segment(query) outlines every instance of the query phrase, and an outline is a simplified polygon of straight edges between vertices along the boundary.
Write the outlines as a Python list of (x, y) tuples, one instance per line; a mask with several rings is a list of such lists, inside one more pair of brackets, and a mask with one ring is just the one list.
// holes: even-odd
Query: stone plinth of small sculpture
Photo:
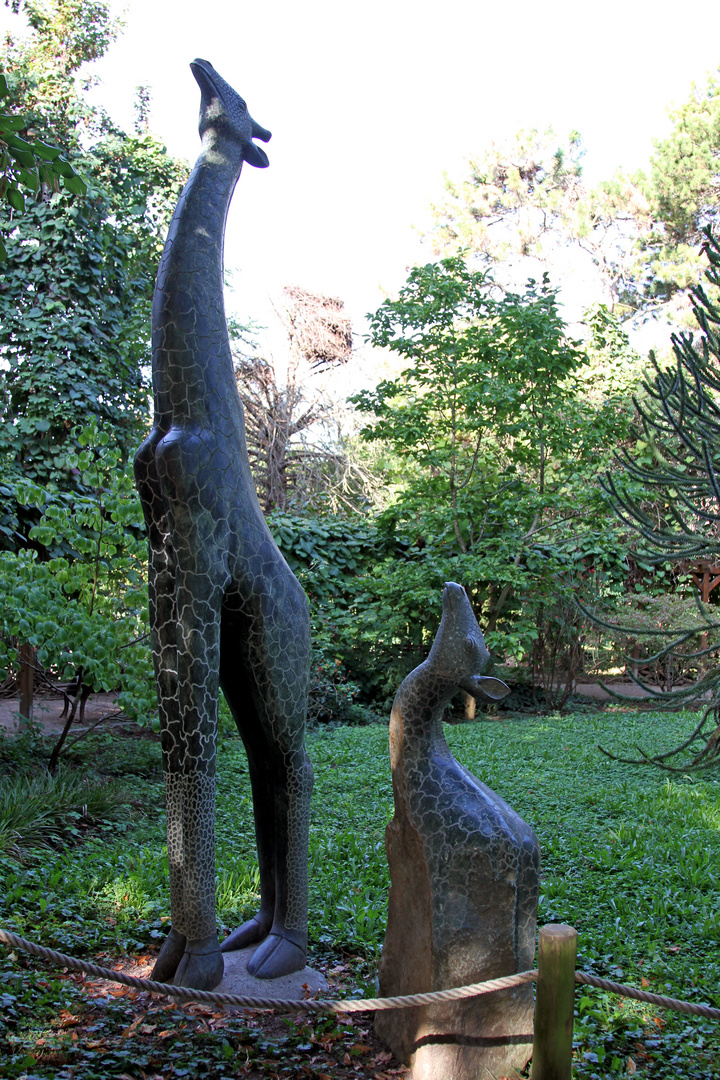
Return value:
[[(152, 647), (158, 691), (166, 796), (171, 928), (154, 969), (152, 978), (198, 989), (213, 989), (223, 977), (223, 951), (257, 947), (246, 968), (255, 978), (276, 978), (304, 969), (307, 945), (308, 833), (312, 770), (304, 745), (310, 650), (310, 626), (306, 596), (276, 547), (259, 506), (247, 456), (243, 410), (238, 393), (224, 311), (223, 284), (223, 242), (227, 211), (244, 162), (263, 168), (269, 159), (253, 139), (268, 140), (271, 135), (250, 117), (245, 103), (205, 60), (190, 64), (201, 91), (200, 122), (201, 152), (173, 216), (158, 273), (152, 312), (154, 424), (135, 459), (135, 471), (149, 536), (149, 583)], [(218, 696), (221, 686), (248, 753), (260, 873), (261, 900), (258, 914), (218, 945), (215, 905), (214, 811)]]
[[(396, 694), (389, 726), (395, 814), (385, 833), (391, 880), (388, 926), (379, 969), (380, 994), (392, 996), (445, 989), (501, 977), (531, 968), (534, 960), (540, 847), (531, 828), (503, 801), (455, 760), (443, 735), (442, 713), (460, 688), (485, 701), (502, 699), (509, 689), (497, 679), (479, 677), (490, 656), (464, 589), (450, 582), (444, 588), (442, 621), (427, 660), (407, 677)], [(512, 1075), (526, 1065), (532, 1050), (533, 994), (531, 983), (510, 990), (443, 1005), (377, 1012), (376, 1031), (402, 1061), (412, 1066), (413, 1080), (475, 1080)]]

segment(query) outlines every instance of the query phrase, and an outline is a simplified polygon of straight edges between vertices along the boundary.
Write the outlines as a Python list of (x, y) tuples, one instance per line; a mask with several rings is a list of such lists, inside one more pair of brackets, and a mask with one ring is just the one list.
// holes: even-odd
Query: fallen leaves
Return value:
[(81, 1019), (79, 1016), (71, 1014), (66, 1010), (60, 1010), (58, 1017), (54, 1018), (50, 1021), (50, 1025), (53, 1027), (67, 1028), (79, 1024)]
[(373, 1060), (373, 1065), (383, 1065), (389, 1062), (392, 1058), (392, 1054), (388, 1051), (384, 1051), (377, 1054)]
[[(399, 1080), (409, 1075), (375, 1037), (371, 1013), (339, 1018), (298, 1013), (294, 1018), (263, 1011), (235, 1011), (198, 1003), (186, 1004), (104, 980), (63, 973), (61, 982), (72, 991), (44, 1032), (37, 1031), (25, 1052), (44, 1065), (69, 1064), (80, 1079), (89, 1067), (93, 1075), (124, 1068), (126, 1080), (172, 1080), (176, 1070), (202, 1068), (210, 1080), (226, 1075), (227, 1062), (232, 1061), (232, 1075), (241, 1080), (287, 1080), (291, 1077), (312, 1080)], [(121, 963), (108, 954), (101, 957), (107, 966), (126, 971), (130, 965), (152, 963), (152, 957), (128, 958)], [(351, 971), (351, 964), (335, 962), (334, 994), (340, 980)]]

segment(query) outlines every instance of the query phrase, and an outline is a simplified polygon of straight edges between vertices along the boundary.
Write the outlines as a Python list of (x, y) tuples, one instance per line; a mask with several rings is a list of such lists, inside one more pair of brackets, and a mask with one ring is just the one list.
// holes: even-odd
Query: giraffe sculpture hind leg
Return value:
[[(248, 634), (238, 632), (244, 619), (233, 618), (232, 607), (238, 607), (238, 596), (231, 597), (235, 604), (227, 604), (221, 639), (220, 682), (246, 748), (252, 788), (261, 885), (261, 904), (258, 914), (231, 934), (222, 945), (222, 951), (232, 951), (260, 943), (248, 964), (249, 973), (269, 979), (304, 967), (307, 945), (307, 876), (309, 805), (313, 779), (312, 768), (303, 745), (310, 648), (309, 620), (305, 598), (293, 576), (282, 573), (285, 564), (278, 564), (274, 590), (262, 598), (262, 618), (255, 617), (257, 632)], [(248, 640), (248, 659), (240, 664), (232, 642)]]

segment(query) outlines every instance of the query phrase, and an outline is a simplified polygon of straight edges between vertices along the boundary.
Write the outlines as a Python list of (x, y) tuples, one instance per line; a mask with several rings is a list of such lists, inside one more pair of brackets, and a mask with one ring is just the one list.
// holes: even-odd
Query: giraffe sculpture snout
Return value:
[(267, 142), (271, 139), (272, 135), (270, 131), (264, 128), (255, 121), (251, 119), (252, 129), (252, 138), (259, 139), (264, 142)]

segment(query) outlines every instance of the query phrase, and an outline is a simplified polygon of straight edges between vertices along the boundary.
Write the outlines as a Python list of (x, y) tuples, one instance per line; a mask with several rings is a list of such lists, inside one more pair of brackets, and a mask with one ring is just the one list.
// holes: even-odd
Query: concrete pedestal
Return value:
[(291, 1000), (304, 998), (308, 990), (314, 995), (327, 989), (326, 979), (321, 973), (307, 967), (300, 971), (273, 979), (258, 979), (248, 973), (246, 965), (255, 950), (255, 946), (223, 954), (224, 966), (224, 977), (215, 992), (262, 998), (287, 999)]

